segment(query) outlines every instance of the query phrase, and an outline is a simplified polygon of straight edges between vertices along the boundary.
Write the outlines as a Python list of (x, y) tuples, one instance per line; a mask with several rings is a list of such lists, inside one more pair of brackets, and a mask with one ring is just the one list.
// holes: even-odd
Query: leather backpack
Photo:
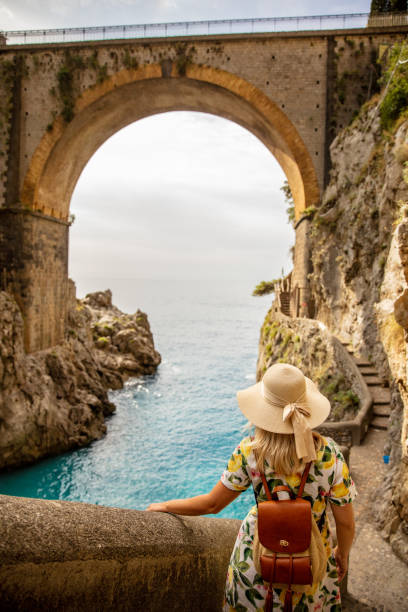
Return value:
[[(311, 593), (312, 586), (320, 582), (324, 576), (327, 562), (327, 556), (319, 529), (312, 515), (311, 506), (308, 500), (302, 498), (303, 491), (311, 465), (309, 462), (303, 472), (299, 489), (295, 499), (290, 498), (291, 491), (288, 486), (278, 486), (274, 488), (271, 494), (264, 474), (260, 474), (268, 501), (258, 503), (258, 516), (254, 539), (253, 558), (256, 570), (269, 585), (265, 608), (265, 612), (271, 612), (273, 608), (273, 587), (287, 589), (285, 597), (284, 612), (292, 612), (292, 591)], [(284, 491), (289, 493), (289, 499), (278, 499), (278, 493)]]

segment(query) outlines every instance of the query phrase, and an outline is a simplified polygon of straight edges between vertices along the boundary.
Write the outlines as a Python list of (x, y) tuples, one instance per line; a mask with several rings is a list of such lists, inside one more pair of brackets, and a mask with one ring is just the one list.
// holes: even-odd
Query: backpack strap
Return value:
[(306, 465), (303, 472), (299, 489), (297, 494), (297, 498), (298, 498), (302, 497), (303, 491), (305, 486), (312, 462), (310, 462), (306, 464)]
[[(312, 461), (306, 464), (303, 472), (299, 489), (296, 497), (302, 497), (303, 492), (306, 482), (311, 466)], [(272, 496), (264, 473), (262, 471), (261, 477), (264, 489), (267, 497), (269, 501), (272, 501)], [(290, 490), (286, 487), (276, 487), (273, 492), (280, 490)]]
[(269, 501), (272, 501), (272, 497), (266, 480), (264, 473), (260, 473), (263, 484), (265, 492)]

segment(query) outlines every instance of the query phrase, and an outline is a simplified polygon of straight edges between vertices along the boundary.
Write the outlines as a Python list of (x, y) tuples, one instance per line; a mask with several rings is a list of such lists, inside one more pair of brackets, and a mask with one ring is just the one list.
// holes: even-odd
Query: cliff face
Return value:
[(314, 302), (314, 317), (327, 325), (331, 332), (351, 344), (356, 352), (369, 358), (391, 388), (392, 404), (389, 426), (389, 439), (385, 451), (391, 454), (389, 476), (377, 504), (379, 524), (397, 552), (408, 561), (408, 481), (407, 429), (408, 425), (407, 355), (408, 309), (408, 192), (406, 164), (408, 160), (408, 121), (400, 121), (392, 133), (381, 130), (376, 106), (361, 111), (357, 120), (337, 137), (331, 148), (332, 167), (330, 184), (326, 190), (321, 206), (311, 222), (309, 234), (312, 271), (310, 278), (311, 295)]
[(70, 308), (66, 341), (60, 345), (48, 350), (26, 355), (23, 346), (23, 322), (20, 310), (12, 297), (5, 292), (0, 292), (0, 385), (0, 468), (15, 467), (32, 462), (44, 456), (55, 454), (84, 445), (102, 437), (106, 431), (105, 418), (115, 410), (115, 406), (108, 400), (107, 390), (120, 388), (130, 375), (153, 374), (160, 362), (160, 355), (155, 351), (152, 337), (146, 315), (139, 311), (133, 315), (125, 315), (112, 305), (110, 291), (88, 295), (83, 301), (73, 301)]

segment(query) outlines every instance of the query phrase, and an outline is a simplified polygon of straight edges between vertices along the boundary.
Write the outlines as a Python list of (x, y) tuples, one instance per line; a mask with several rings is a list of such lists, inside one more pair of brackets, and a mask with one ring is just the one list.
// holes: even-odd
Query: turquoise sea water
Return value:
[[(245, 421), (238, 409), (235, 396), (237, 390), (254, 383), (260, 328), (272, 297), (251, 298), (253, 284), (244, 282), (152, 281), (145, 280), (131, 281), (109, 281), (115, 304), (129, 313), (139, 307), (148, 314), (157, 349), (161, 352), (163, 361), (155, 375), (129, 380), (123, 389), (109, 394), (117, 407), (116, 413), (107, 421), (108, 431), (106, 436), (88, 447), (45, 460), (31, 467), (0, 475), (0, 493), (20, 496), (81, 501), (117, 507), (144, 509), (150, 502), (205, 493), (217, 483), (232, 451), (243, 435), (242, 430)], [(244, 492), (218, 516), (243, 518), (253, 502), (252, 492)], [(82, 286), (90, 290), (107, 288), (96, 282), (78, 283), (80, 296)]]

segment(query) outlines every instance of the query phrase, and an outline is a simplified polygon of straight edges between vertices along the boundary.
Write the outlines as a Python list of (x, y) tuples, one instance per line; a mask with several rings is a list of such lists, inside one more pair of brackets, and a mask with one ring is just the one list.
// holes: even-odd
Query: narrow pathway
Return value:
[(376, 528), (372, 511), (373, 493), (381, 488), (388, 466), (384, 463), (383, 450), (387, 437), (388, 420), (390, 413), (390, 393), (376, 371), (368, 361), (360, 358), (354, 358), (369, 388), (373, 398), (374, 415), (368, 432), (362, 444), (351, 448), (350, 457), (351, 472), (359, 494), (354, 502), (356, 521), (356, 537), (350, 556), (350, 563), (348, 579), (348, 593), (343, 599), (343, 608), (344, 612), (355, 611), (408, 612), (408, 566), (398, 558)]

